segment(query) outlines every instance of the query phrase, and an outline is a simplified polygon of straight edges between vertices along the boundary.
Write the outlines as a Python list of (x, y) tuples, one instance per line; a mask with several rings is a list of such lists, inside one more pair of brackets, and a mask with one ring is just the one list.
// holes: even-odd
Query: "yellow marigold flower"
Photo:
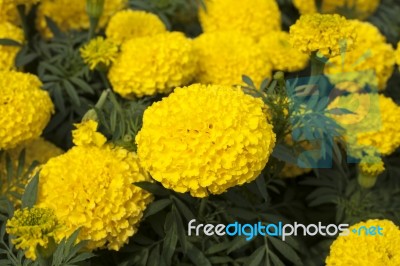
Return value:
[(43, 166), (40, 173), (39, 184), (38, 206), (52, 208), (59, 220), (63, 221), (66, 227), (60, 237), (68, 236), (73, 233), (76, 229), (81, 228), (78, 240), (89, 240), (86, 247), (90, 250), (98, 248), (105, 248), (117, 250), (128, 242), (128, 238), (137, 232), (139, 222), (147, 205), (152, 201), (152, 195), (132, 183), (142, 181), (150, 181), (149, 176), (141, 168), (136, 154), (130, 152), (120, 147), (115, 147), (108, 145), (100, 147), (94, 145), (74, 147), (62, 155), (51, 159)]
[(400, 230), (394, 223), (388, 220), (382, 220), (372, 219), (365, 222), (358, 223), (350, 227), (350, 235), (344, 236), (339, 236), (333, 243), (330, 248), (330, 253), (325, 262), (327, 266), (357, 266), (376, 265), (395, 266), (400, 265), (400, 251), (398, 247), (400, 246)]
[(97, 122), (93, 120), (89, 120), (75, 125), (77, 129), (72, 131), (74, 144), (78, 146), (85, 145), (94, 145), (99, 147), (103, 146), (106, 142), (107, 140), (105, 136), (100, 133), (96, 131), (98, 126)]
[(323, 13), (341, 13), (349, 18), (364, 19), (373, 14), (380, 4), (380, 0), (323, 0), (322, 2), (321, 9)]
[[(11, 161), (14, 162), (14, 173), (16, 173), (18, 165), (17, 163), (20, 155), (23, 149), (25, 149), (25, 164), (24, 171), (27, 171), (33, 162), (36, 161), (41, 164), (46, 163), (50, 158), (55, 157), (63, 153), (63, 150), (62, 150), (50, 142), (47, 141), (42, 138), (37, 139), (33, 140), (18, 146), (15, 148), (7, 151), (7, 153), (10, 157)], [(0, 156), (0, 178), (2, 185), (0, 190), (0, 194), (4, 195), (8, 195), (8, 192), (16, 192), (22, 195), (25, 190), (19, 186), (28, 184), (28, 177), (13, 177), (10, 184), (6, 177), (7, 170), (6, 165), (5, 155)], [(14, 203), (15, 207), (18, 207), (20, 204), (20, 200), (13, 197), (8, 198)]]
[(397, 46), (396, 55), (396, 61), (397, 65), (399, 65), (400, 67), (400, 41)]
[(260, 48), (264, 56), (269, 59), (272, 64), (274, 70), (278, 70), (292, 72), (299, 71), (303, 69), (307, 66), (309, 58), (306, 54), (300, 52), (296, 49), (291, 46), (289, 33), (281, 31), (275, 31), (277, 32), (272, 32), (262, 37), (259, 42)]
[(330, 58), (328, 63), (325, 68), (325, 73), (332, 82), (336, 84), (345, 81), (352, 81), (360, 85), (358, 90), (363, 89), (367, 84), (381, 90), (385, 89), (388, 80), (391, 76), (394, 70), (395, 59), (393, 47), (387, 43), (385, 38), (374, 25), (367, 22), (362, 22), (357, 20), (353, 20), (349, 22), (354, 25), (358, 37), (353, 50), (345, 53), (344, 56), (338, 56)]
[(196, 59), (193, 50), (192, 41), (188, 39), (180, 32), (172, 32), (152, 36), (132, 39), (125, 42), (122, 46), (121, 53), (111, 68), (108, 76), (115, 92), (126, 98), (139, 97), (161, 93), (169, 93), (175, 87), (188, 84), (193, 78), (196, 70)]
[[(14, 63), (16, 55), (20, 51), (20, 47), (1, 45), (0, 43), (0, 71), (5, 70), (10, 70), (15, 68)], [(24, 43), (24, 37), (22, 29), (8, 22), (3, 22), (5, 23), (0, 23), (0, 39), (6, 38), (7, 39), (11, 39), (20, 43)]]
[(298, 9), (300, 14), (302, 15), (307, 14), (313, 14), (318, 12), (317, 6), (315, 0), (293, 0), (293, 5)]
[(345, 44), (346, 52), (351, 50), (353, 48), (356, 37), (356, 33), (354, 25), (350, 23), (343, 17), (337, 14), (331, 15), (311, 14), (301, 16), (299, 20), (297, 20), (295, 24), (290, 27), (290, 40), (293, 47), (304, 53), (310, 54), (314, 52), (329, 58), (330, 57), (336, 56), (341, 54), (341, 50)]
[(197, 81), (201, 83), (208, 84), (235, 85), (242, 84), (242, 75), (247, 75), (258, 85), (266, 78), (271, 77), (271, 66), (268, 58), (262, 55), (260, 48), (253, 39), (238, 32), (213, 32), (211, 33), (205, 33), (201, 35), (194, 40), (194, 48), (199, 60), (198, 63), (198, 73), (196, 76)]
[(103, 37), (98, 37), (93, 39), (79, 50), (84, 61), (89, 67), (92, 71), (97, 67), (103, 68), (107, 69), (115, 60), (118, 55), (118, 46), (112, 41), (108, 39), (104, 39)]
[(7, 22), (16, 23), (19, 21), (19, 17), (15, 4), (11, 1), (13, 0), (0, 0), (0, 23)]
[(164, 24), (157, 15), (143, 11), (131, 10), (124, 10), (115, 14), (110, 20), (106, 29), (106, 36), (117, 44), (121, 44), (125, 41), (134, 38), (140, 37), (151, 36), (163, 33), (167, 31)]
[(13, 71), (0, 71), (0, 86), (1, 90), (0, 97), (0, 123), (2, 126), (0, 129), (0, 149), (10, 149), (26, 141), (39, 137), (50, 119), (51, 115), (54, 111), (54, 107), (47, 92), (40, 88), (42, 85), (38, 77), (31, 74), (20, 73)]
[(275, 144), (275, 135), (263, 112), (264, 103), (259, 99), (245, 94), (238, 88), (233, 88), (229, 86), (195, 84), (188, 87), (178, 88), (171, 94), (159, 102), (155, 103), (145, 111), (142, 128), (136, 138), (138, 149), (138, 154), (145, 169), (149, 171), (152, 177), (164, 186), (180, 193), (188, 192), (195, 197), (204, 197), (210, 194), (219, 194), (225, 192), (228, 188), (246, 183), (254, 180), (265, 166)]
[(273, 31), (280, 30), (281, 28), (281, 16), (279, 8), (275, 0), (249, 0), (245, 1), (229, 0), (206, 0), (205, 3), (207, 10), (200, 8), (199, 13), (200, 22), (204, 32), (229, 31), (235, 30), (239, 31), (246, 35), (252, 36), (256, 39)]
[[(49, 29), (48, 29), (45, 17), (48, 17), (53, 20), (62, 31), (89, 29), (90, 25), (88, 16), (86, 12), (86, 1), (80, 0), (41, 0), (41, 4), (38, 6), (36, 24), (39, 31), (46, 37), (53, 37)], [(103, 12), (99, 22), (99, 27), (102, 28), (106, 25), (110, 17), (118, 11), (124, 8), (127, 4), (127, 0), (105, 0)]]
[(318, 12), (326, 14), (334, 14), (336, 13), (344, 15), (349, 18), (353, 18), (364, 19), (373, 14), (378, 7), (381, 0), (322, 0), (319, 8), (317, 8), (316, 0), (293, 0), (293, 4), (299, 11), (301, 15), (308, 14), (312, 14)]
[(52, 209), (34, 207), (30, 209), (26, 208), (22, 210), (16, 210), (13, 217), (7, 221), (6, 229), (7, 233), (13, 236), (12, 242), (16, 245), (17, 248), (25, 250), (25, 256), (30, 259), (35, 260), (37, 256), (36, 253), (36, 248), (39, 246), (46, 248), (53, 243), (51, 242), (60, 240), (57, 236), (62, 227)]
[(36, 4), (40, 2), (40, 0), (7, 0), (13, 2), (14, 2), (15, 5), (29, 5)]
[[(355, 114), (331, 115), (346, 131), (345, 136), (346, 140), (349, 144), (367, 148), (372, 147), (378, 152), (383, 155), (388, 155), (395, 151), (396, 148), (400, 146), (400, 128), (397, 126), (400, 121), (400, 107), (394, 103), (392, 99), (383, 95), (373, 94), (349, 94), (351, 95), (338, 97), (330, 104), (329, 109), (338, 108), (345, 108)], [(359, 155), (354, 156), (361, 158)]]

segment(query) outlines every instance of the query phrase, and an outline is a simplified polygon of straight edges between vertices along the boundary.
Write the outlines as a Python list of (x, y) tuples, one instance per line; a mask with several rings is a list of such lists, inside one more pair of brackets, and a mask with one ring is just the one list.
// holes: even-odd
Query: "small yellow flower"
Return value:
[(311, 14), (309, 15), (302, 15), (299, 20), (297, 20), (295, 24), (290, 27), (290, 40), (293, 47), (304, 53), (309, 54), (316, 52), (319, 56), (331, 57), (341, 55), (342, 49), (346, 48), (346, 52), (350, 51), (353, 47), (357, 36), (354, 25), (350, 23), (343, 17), (337, 14), (331, 15)]
[(400, 251), (398, 247), (400, 246), (400, 230), (394, 223), (388, 220), (377, 220), (373, 219), (365, 222), (361, 222), (354, 225), (349, 228), (349, 235), (345, 236), (339, 236), (333, 243), (330, 248), (330, 252), (325, 262), (327, 266), (360, 266), (375, 265), (396, 266), (400, 265)]
[[(20, 51), (20, 47), (1, 45), (0, 43), (0, 71), (4, 70), (8, 70), (15, 69), (15, 65), (14, 63), (16, 55)], [(24, 41), (24, 37), (22, 29), (8, 22), (0, 23), (0, 39), (4, 38), (7, 39), (11, 39), (18, 42), (22, 44)], [(1, 12), (1, 6), (0, 8), (0, 14)]]
[(375, 156), (367, 155), (362, 158), (360, 163), (359, 164), (359, 172), (358, 179), (359, 183), (362, 187), (369, 188), (373, 187), (375, 184), (378, 177), (385, 169), (384, 164), (381, 158), (377, 156)]
[(206, 10), (202, 8), (199, 9), (199, 18), (204, 32), (238, 31), (247, 36), (253, 37), (256, 39), (268, 34), (273, 31), (281, 30), (281, 14), (277, 2), (274, 0), (248, 0), (244, 1), (230, 0), (205, 0)]
[(109, 22), (106, 30), (106, 34), (107, 38), (113, 41), (118, 44), (121, 44), (125, 41), (134, 38), (156, 35), (167, 32), (166, 27), (157, 15), (143, 11), (131, 10), (124, 10), (117, 13), (111, 18)]
[(145, 111), (142, 128), (136, 137), (139, 157), (144, 167), (156, 181), (161, 182), (163, 186), (180, 193), (188, 192), (195, 197), (205, 197), (211, 194), (221, 194), (229, 188), (253, 181), (260, 173), (268, 161), (276, 141), (276, 137), (264, 113), (264, 104), (260, 99), (244, 94), (242, 90), (228, 86), (195, 84), (188, 87), (178, 88), (171, 94), (159, 102), (155, 103)]
[(98, 123), (93, 120), (89, 120), (75, 125), (77, 129), (72, 131), (74, 144), (78, 146), (87, 145), (93, 145), (99, 147), (103, 146), (106, 142), (107, 140), (105, 136), (98, 132), (97, 131)]
[(26, 208), (22, 210), (16, 210), (13, 217), (7, 221), (6, 229), (7, 233), (11, 235), (13, 244), (15, 244), (17, 248), (25, 250), (25, 254), (27, 258), (34, 260), (36, 259), (36, 248), (39, 246), (46, 248), (52, 243), (52, 240), (57, 241), (61, 240), (57, 236), (62, 227), (52, 209), (34, 207), (30, 209)]
[(106, 39), (102, 37), (98, 37), (90, 41), (90, 42), (80, 49), (81, 55), (84, 61), (89, 67), (92, 71), (98, 67), (102, 69), (106, 69), (115, 61), (118, 54), (118, 47), (113, 41)]

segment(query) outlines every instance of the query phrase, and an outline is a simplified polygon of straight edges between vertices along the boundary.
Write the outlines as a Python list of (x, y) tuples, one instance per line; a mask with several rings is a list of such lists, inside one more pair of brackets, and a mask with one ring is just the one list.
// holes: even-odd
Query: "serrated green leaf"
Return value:
[(250, 266), (256, 266), (263, 265), (262, 261), (263, 261), (264, 258), (266, 253), (265, 252), (265, 247), (263, 246), (261, 246), (253, 252), (247, 260), (245, 264), (245, 265)]
[(291, 261), (294, 265), (302, 265), (301, 259), (300, 258), (293, 248), (283, 241), (277, 238), (273, 237), (268, 237), (268, 239), (270, 242), (276, 249), (281, 254), (287, 259)]
[(188, 251), (186, 255), (191, 261), (195, 266), (211, 266), (211, 263), (203, 253), (201, 250), (200, 250), (195, 246), (192, 243), (188, 242)]

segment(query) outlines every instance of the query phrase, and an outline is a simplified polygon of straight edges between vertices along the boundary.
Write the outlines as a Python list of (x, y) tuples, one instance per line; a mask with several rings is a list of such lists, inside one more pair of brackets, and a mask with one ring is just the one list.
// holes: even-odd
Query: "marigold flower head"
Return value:
[(121, 44), (125, 41), (134, 38), (157, 35), (158, 34), (165, 33), (167, 30), (164, 24), (157, 15), (148, 12), (135, 10), (122, 10), (124, 11), (117, 12), (110, 20), (106, 29), (106, 36), (117, 44)]
[[(49, 142), (42, 138), (39, 138), (20, 145), (19, 144), (16, 148), (6, 151), (13, 163), (15, 173), (17, 172), (18, 166), (19, 157), (22, 151), (25, 150), (25, 158), (24, 171), (27, 171), (34, 161), (36, 161), (41, 164), (46, 163), (50, 158), (55, 157), (63, 153), (63, 150), (62, 150), (50, 142)], [(21, 195), (23, 194), (24, 190), (20, 185), (27, 185), (29, 177), (21, 176), (20, 177), (14, 176), (10, 181), (6, 178), (7, 168), (5, 154), (2, 155), (4, 156), (0, 156), (0, 176), (1, 184), (0, 194), (4, 195), (8, 195), (8, 192), (15, 192)], [(13, 202), (15, 207), (20, 207), (20, 200), (13, 197), (8, 198)]]
[(89, 67), (93, 71), (96, 67), (104, 68), (108, 68), (115, 60), (118, 55), (118, 46), (112, 41), (108, 39), (104, 39), (103, 37), (97, 37), (93, 39), (87, 44), (80, 49), (81, 55), (84, 61)]
[(293, 3), (295, 7), (299, 10), (300, 14), (311, 14), (319, 12), (325, 14), (336, 14), (334, 13), (342, 14), (349, 18), (365, 19), (373, 13), (374, 13), (378, 6), (379, 6), (380, 0), (322, 0), (319, 8), (317, 8), (316, 0), (294, 0)]
[(29, 209), (28, 208), (16, 210), (13, 217), (7, 221), (6, 229), (7, 233), (13, 236), (12, 242), (16, 245), (17, 248), (25, 250), (25, 256), (30, 259), (35, 260), (37, 256), (36, 253), (36, 249), (39, 245), (45, 249), (52, 240), (58, 241), (58, 233), (62, 228), (62, 224), (60, 224), (52, 209), (34, 207)]
[(0, 123), (2, 126), (0, 129), (0, 149), (11, 149), (22, 143), (39, 137), (50, 119), (51, 115), (54, 111), (54, 107), (47, 92), (41, 89), (41, 82), (37, 76), (30, 74), (21, 73), (13, 71), (0, 71), (0, 86), (1, 90), (0, 97)]
[[(45, 17), (48, 17), (53, 20), (60, 29), (65, 32), (72, 30), (84, 30), (90, 28), (89, 18), (86, 11), (86, 1), (78, 0), (41, 0), (41, 4), (38, 6), (36, 24), (39, 31), (45, 36), (49, 38), (53, 36), (52, 35), (47, 25)], [(127, 4), (127, 0), (105, 0), (103, 12), (99, 22), (99, 27), (102, 28), (106, 25), (110, 17), (118, 11), (124, 8)]]
[[(0, 71), (5, 70), (10, 70), (15, 68), (14, 63), (16, 55), (20, 51), (20, 47), (3, 45), (0, 44)], [(22, 29), (8, 22), (0, 23), (0, 39), (11, 39), (20, 43), (24, 43), (24, 37)]]
[(239, 32), (215, 32), (205, 33), (201, 35), (194, 40), (194, 48), (199, 60), (198, 63), (198, 73), (196, 76), (197, 81), (201, 83), (208, 84), (237, 85), (242, 83), (242, 75), (247, 75), (258, 85), (266, 78), (271, 77), (271, 65), (267, 56), (262, 56), (261, 49), (251, 37), (243, 35)]
[(307, 15), (302, 15), (299, 20), (297, 20), (295, 24), (290, 27), (290, 40), (293, 47), (304, 53), (310, 54), (314, 52), (329, 58), (335, 56), (340, 55), (342, 50), (346, 46), (346, 52), (351, 50), (354, 46), (354, 42), (357, 36), (354, 25), (350, 23), (343, 17), (336, 14), (332, 15), (311, 14)]
[(107, 140), (105, 136), (98, 132), (97, 131), (98, 124), (96, 121), (92, 120), (88, 120), (86, 121), (75, 125), (77, 129), (72, 131), (74, 144), (78, 146), (87, 145), (94, 145), (100, 147), (104, 145), (102, 144), (105, 144)]
[(68, 236), (81, 227), (78, 240), (88, 240), (87, 249), (106, 248), (113, 250), (119, 250), (138, 229), (138, 224), (146, 207), (152, 200), (151, 194), (132, 183), (142, 181), (150, 181), (149, 176), (141, 168), (136, 154), (130, 152), (122, 148), (109, 145), (104, 145), (100, 147), (93, 145), (85, 145), (74, 147), (62, 155), (51, 159), (43, 166), (40, 173), (39, 184), (38, 206), (52, 208), (59, 220), (65, 222), (65, 229), (59, 237)]
[(395, 53), (396, 59), (397, 66), (398, 64), (400, 67), (400, 41), (397, 46), (396, 55)]
[(12, 0), (0, 0), (0, 23), (7, 22), (14, 23), (16, 24), (19, 20), (19, 16), (15, 5)]
[(188, 192), (195, 197), (204, 197), (210, 194), (219, 194), (225, 192), (228, 188), (246, 183), (254, 180), (265, 166), (275, 144), (275, 135), (263, 111), (264, 103), (259, 99), (245, 94), (238, 88), (219, 85), (205, 85), (195, 84), (188, 87), (178, 88), (171, 94), (159, 102), (155, 103), (145, 111), (142, 128), (136, 138), (138, 153), (144, 168), (150, 173), (152, 177), (164, 186), (180, 193)]
[(126, 98), (139, 97), (147, 95), (153, 95), (157, 93), (169, 93), (175, 87), (188, 84), (193, 78), (196, 70), (196, 58), (193, 50), (192, 41), (187, 38), (180, 32), (169, 32), (164, 34), (132, 39), (125, 42), (122, 46), (120, 55), (112, 66), (108, 76), (115, 92)]
[(291, 46), (289, 33), (281, 31), (276, 31), (268, 34), (262, 37), (259, 41), (261, 51), (265, 57), (269, 59), (272, 64), (274, 70), (278, 70), (292, 72), (299, 71), (305, 68), (308, 64), (309, 56), (305, 54), (300, 52), (296, 49)]
[(200, 8), (199, 13), (200, 22), (204, 32), (229, 31), (239, 31), (246, 35), (253, 37), (257, 39), (262, 36), (274, 31), (281, 29), (281, 16), (279, 8), (275, 0), (249, 0), (245, 1), (227, 0), (206, 0), (205, 3), (207, 10)]
[(393, 47), (390, 44), (386, 43), (386, 39), (375, 26), (367, 22), (353, 20), (349, 22), (354, 25), (358, 37), (353, 50), (347, 52), (342, 56), (331, 57), (324, 70), (330, 81), (336, 84), (347, 81), (352, 81), (359, 85), (359, 90), (361, 90), (367, 85), (371, 86), (380, 90), (385, 89), (388, 80), (391, 76), (394, 70), (395, 59)]
[[(374, 265), (382, 265), (393, 266), (400, 265), (400, 252), (399, 248), (400, 242), (400, 230), (394, 223), (388, 220), (382, 220), (372, 219), (365, 222), (361, 222), (349, 227), (350, 235), (344, 236), (339, 236), (333, 243), (330, 248), (330, 252), (325, 262), (327, 266), (346, 266), (351, 265), (355, 266)], [(367, 232), (370, 228), (375, 228), (373, 236)]]
[[(331, 115), (346, 131), (344, 136), (349, 145), (364, 147), (364, 149), (373, 148), (382, 155), (388, 155), (394, 152), (396, 148), (400, 146), (400, 129), (396, 126), (400, 121), (400, 107), (394, 103), (392, 99), (383, 95), (373, 94), (356, 94), (345, 96), (341, 96), (337, 98), (330, 104), (329, 109), (334, 108), (342, 108), (353, 112), (353, 114)], [(362, 158), (358, 155), (353, 155), (358, 158)]]

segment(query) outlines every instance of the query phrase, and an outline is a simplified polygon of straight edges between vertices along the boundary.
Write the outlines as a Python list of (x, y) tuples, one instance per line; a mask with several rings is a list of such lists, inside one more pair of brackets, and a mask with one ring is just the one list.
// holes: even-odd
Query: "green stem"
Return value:
[(88, 41), (90, 41), (95, 35), (96, 30), (99, 22), (99, 18), (90, 17), (89, 19), (90, 23), (90, 27), (88, 35)]
[(318, 57), (315, 51), (314, 54), (313, 52), (310, 59), (311, 61), (311, 76), (316, 76), (321, 75), (324, 73), (325, 63), (322, 58)]

